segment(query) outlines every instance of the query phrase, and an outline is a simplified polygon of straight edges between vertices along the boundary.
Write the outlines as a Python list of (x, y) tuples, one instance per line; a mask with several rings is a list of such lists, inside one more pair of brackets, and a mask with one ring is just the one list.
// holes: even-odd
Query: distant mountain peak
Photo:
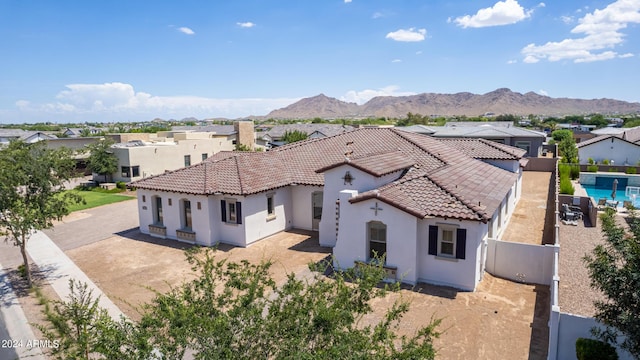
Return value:
[(371, 99), (363, 105), (339, 100), (322, 94), (302, 99), (284, 108), (272, 111), (265, 117), (285, 119), (339, 118), (387, 117), (392, 118), (404, 118), (408, 112), (425, 115), (444, 116), (479, 116), (488, 112), (499, 114), (558, 116), (600, 113), (605, 114), (625, 114), (640, 113), (640, 104), (610, 99), (597, 99), (591, 100), (560, 98), (553, 98), (533, 92), (522, 94), (506, 88), (500, 88), (482, 95), (465, 92), (450, 94), (424, 93), (407, 96), (378, 96)]

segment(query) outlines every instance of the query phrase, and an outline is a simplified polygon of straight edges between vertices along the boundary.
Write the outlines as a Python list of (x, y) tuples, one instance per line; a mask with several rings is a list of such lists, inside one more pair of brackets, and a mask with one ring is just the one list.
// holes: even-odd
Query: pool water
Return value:
[[(592, 197), (597, 203), (599, 199), (604, 198), (611, 200), (612, 188), (597, 187), (593, 185), (581, 185), (586, 191), (589, 197)], [(623, 201), (633, 201), (625, 195), (625, 188), (617, 188), (615, 200), (619, 202), (619, 206), (623, 206)], [(640, 203), (640, 198), (636, 198), (636, 203)]]

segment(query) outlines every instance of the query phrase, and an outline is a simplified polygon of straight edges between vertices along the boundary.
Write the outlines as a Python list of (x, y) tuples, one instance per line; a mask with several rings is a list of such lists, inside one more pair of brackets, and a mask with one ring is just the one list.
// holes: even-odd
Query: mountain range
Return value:
[(403, 118), (410, 112), (415, 114), (441, 116), (480, 116), (488, 113), (499, 114), (556, 116), (599, 114), (608, 115), (640, 113), (640, 103), (623, 101), (612, 99), (590, 99), (554, 98), (531, 92), (523, 94), (505, 88), (501, 88), (482, 95), (465, 92), (449, 94), (425, 93), (407, 96), (378, 96), (361, 105), (326, 96), (322, 94), (312, 97), (302, 99), (286, 107), (272, 111), (263, 118), (286, 119), (336, 118), (361, 118), (374, 117)]

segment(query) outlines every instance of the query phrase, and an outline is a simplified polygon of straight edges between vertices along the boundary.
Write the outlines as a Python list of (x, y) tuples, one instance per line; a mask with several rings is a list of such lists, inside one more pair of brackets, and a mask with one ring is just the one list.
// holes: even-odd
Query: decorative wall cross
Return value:
[(369, 208), (373, 210), (374, 210), (375, 214), (376, 217), (378, 215), (378, 211), (382, 211), (383, 209), (378, 206), (378, 202), (376, 202), (374, 207)]

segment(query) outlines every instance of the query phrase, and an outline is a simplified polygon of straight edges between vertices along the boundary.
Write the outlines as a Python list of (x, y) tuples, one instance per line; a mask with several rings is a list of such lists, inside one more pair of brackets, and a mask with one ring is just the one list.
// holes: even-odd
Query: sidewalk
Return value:
[(6, 273), (0, 263), (0, 340), (3, 344), (0, 348), (0, 359), (23, 359), (44, 360), (45, 358), (40, 348), (36, 347), (30, 346), (30, 342), (36, 339), (31, 327), (23, 311), (19, 301), (12, 289)]
[(88, 289), (92, 291), (93, 298), (100, 296), (99, 306), (107, 310), (109, 314), (113, 319), (118, 320), (122, 317), (126, 317), (122, 311), (105, 295), (100, 288), (96, 286), (82, 270), (73, 263), (59, 247), (46, 235), (42, 232), (38, 231), (31, 237), (27, 243), (27, 251), (42, 273), (61, 299), (65, 302), (69, 297), (69, 280), (74, 279), (88, 285)]

